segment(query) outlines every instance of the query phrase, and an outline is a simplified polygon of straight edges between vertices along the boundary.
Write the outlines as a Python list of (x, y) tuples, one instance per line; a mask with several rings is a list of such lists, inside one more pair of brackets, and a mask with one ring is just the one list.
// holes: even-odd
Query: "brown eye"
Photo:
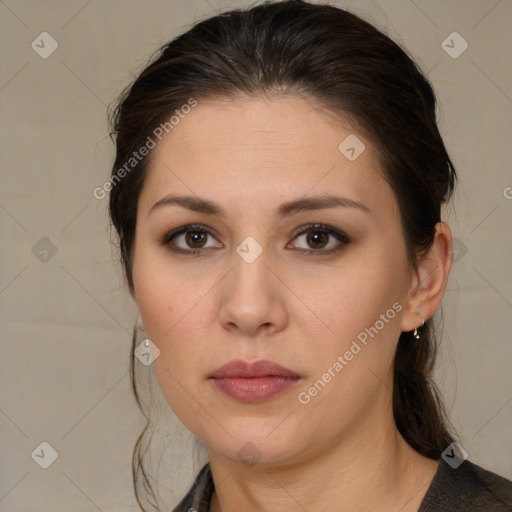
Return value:
[(294, 240), (304, 239), (303, 246), (294, 244), (294, 248), (300, 249), (310, 253), (319, 255), (332, 253), (338, 251), (350, 242), (348, 235), (334, 228), (321, 224), (315, 224), (306, 227), (296, 236)]
[(206, 241), (207, 235), (205, 232), (197, 231), (187, 231), (185, 237), (185, 241), (188, 246), (194, 249), (197, 248), (202, 248), (205, 241)]
[[(293, 239), (305, 238), (305, 246), (292, 244), (292, 248), (296, 248), (300, 249), (304, 252), (317, 255), (328, 254), (335, 252), (341, 249), (350, 242), (350, 238), (343, 232), (331, 227), (321, 224), (309, 225)], [(161, 245), (168, 247), (171, 251), (184, 254), (197, 254), (205, 252), (209, 249), (222, 247), (221, 243), (206, 245), (209, 237), (214, 240), (217, 240), (207, 228), (200, 225), (186, 225), (165, 235), (160, 241)]]
[(201, 225), (188, 225), (177, 229), (165, 235), (160, 241), (161, 245), (168, 247), (171, 251), (186, 254), (197, 254), (201, 252), (205, 252), (209, 249), (216, 247), (222, 247), (221, 243), (207, 245), (208, 239), (215, 240), (215, 238), (207, 228)]
[(320, 249), (325, 248), (329, 240), (329, 234), (325, 232), (319, 231), (309, 231), (306, 238), (308, 244), (315, 249)]

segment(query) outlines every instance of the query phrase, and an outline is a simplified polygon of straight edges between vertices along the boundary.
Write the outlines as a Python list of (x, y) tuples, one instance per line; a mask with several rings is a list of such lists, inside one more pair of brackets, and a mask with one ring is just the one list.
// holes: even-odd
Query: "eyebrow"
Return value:
[[(275, 209), (273, 213), (279, 219), (293, 215), (301, 212), (338, 207), (351, 208), (355, 208), (367, 213), (371, 213), (368, 207), (357, 201), (339, 196), (329, 195), (321, 195), (301, 198), (284, 203)], [(192, 211), (215, 216), (225, 217), (226, 213), (224, 209), (218, 204), (212, 201), (196, 196), (183, 196), (167, 195), (155, 203), (150, 209), (148, 216), (155, 210), (163, 207), (175, 205), (188, 209)]]

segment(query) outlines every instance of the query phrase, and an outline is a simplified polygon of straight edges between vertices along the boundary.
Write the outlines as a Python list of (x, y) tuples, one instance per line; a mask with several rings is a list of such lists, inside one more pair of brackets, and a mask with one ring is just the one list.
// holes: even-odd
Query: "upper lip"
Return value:
[(248, 362), (241, 360), (235, 360), (225, 364), (214, 371), (210, 378), (253, 378), (271, 376), (293, 377), (297, 378), (300, 377), (298, 374), (276, 363), (267, 360), (263, 360), (252, 362)]

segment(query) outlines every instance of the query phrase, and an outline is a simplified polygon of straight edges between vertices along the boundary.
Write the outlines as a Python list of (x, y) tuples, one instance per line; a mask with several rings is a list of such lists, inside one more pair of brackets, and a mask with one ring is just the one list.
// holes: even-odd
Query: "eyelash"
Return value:
[[(309, 256), (325, 255), (337, 252), (350, 242), (349, 236), (343, 232), (326, 225), (317, 223), (308, 225), (293, 237), (294, 239), (311, 231), (316, 231), (330, 235), (337, 239), (342, 245), (336, 248), (327, 250), (321, 249), (297, 249)], [(164, 235), (159, 241), (162, 246), (166, 246), (172, 252), (188, 255), (196, 255), (202, 252), (208, 251), (208, 249), (193, 249), (187, 250), (174, 247), (170, 243), (174, 237), (192, 231), (204, 232), (212, 236), (214, 235), (205, 226), (197, 224), (192, 224), (183, 226)]]

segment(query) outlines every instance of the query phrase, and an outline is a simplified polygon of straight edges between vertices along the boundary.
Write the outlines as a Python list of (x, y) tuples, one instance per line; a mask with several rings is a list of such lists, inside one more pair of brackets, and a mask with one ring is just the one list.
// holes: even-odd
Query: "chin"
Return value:
[(283, 420), (269, 422), (267, 418), (247, 418), (243, 420), (238, 420), (234, 423), (224, 422), (223, 427), (227, 430), (219, 437), (218, 429), (205, 435), (198, 434), (206, 446), (221, 456), (236, 462), (244, 464), (249, 467), (256, 466), (267, 468), (286, 465), (294, 462), (299, 452), (303, 452), (307, 447), (301, 445), (300, 439), (295, 437), (299, 434), (295, 424), (290, 423), (289, 428), (278, 427), (279, 431), (275, 427)]
[(270, 468), (275, 467), (280, 467), (292, 463), (294, 458), (294, 452), (286, 447), (280, 446), (275, 446), (275, 443), (271, 443), (267, 440), (258, 442), (257, 440), (252, 441), (248, 439), (238, 438), (229, 446), (225, 446), (215, 448), (218, 453), (234, 462), (241, 463), (249, 467), (254, 467), (254, 466)]

